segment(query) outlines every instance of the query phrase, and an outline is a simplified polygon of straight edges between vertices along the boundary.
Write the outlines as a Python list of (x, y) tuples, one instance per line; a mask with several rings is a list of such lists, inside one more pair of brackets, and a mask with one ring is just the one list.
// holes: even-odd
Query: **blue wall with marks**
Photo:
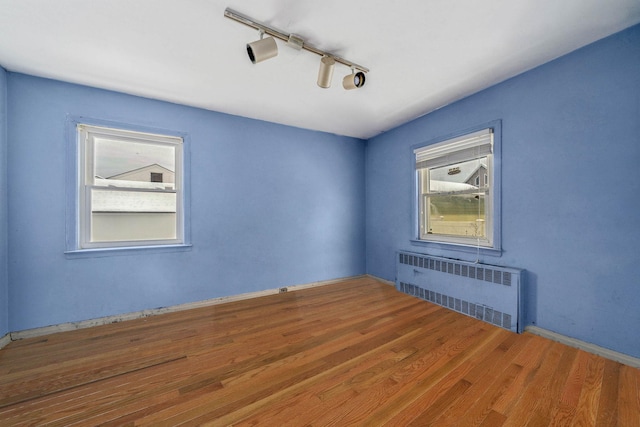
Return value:
[[(394, 252), (401, 249), (424, 252), (424, 248), (412, 245), (412, 146), (497, 119), (502, 120), (502, 253), (500, 257), (482, 255), (483, 262), (526, 269), (528, 273), (524, 296), (525, 318), (528, 323), (640, 358), (640, 311), (637, 306), (640, 301), (640, 197), (640, 26), (635, 26), (425, 116), (368, 141), (366, 156), (367, 273), (390, 280), (395, 279)], [(455, 258), (474, 260), (476, 255), (438, 249), (428, 253)]]
[(9, 286), (7, 269), (8, 265), (8, 213), (7, 204), (8, 200), (7, 193), (7, 143), (6, 139), (7, 135), (7, 105), (6, 101), (7, 89), (7, 82), (6, 71), (0, 66), (0, 339), (9, 332), (9, 314), (8, 291)]
[[(364, 251), (364, 141), (264, 122), (8, 72), (9, 145), (9, 265), (10, 331), (20, 330), (293, 285), (363, 274), (365, 270)], [(187, 133), (190, 140), (191, 216), (190, 221), (192, 249), (184, 252), (150, 253), (74, 258), (65, 257), (66, 192), (65, 175), (69, 165), (65, 155), (68, 148), (67, 117), (78, 116)]]

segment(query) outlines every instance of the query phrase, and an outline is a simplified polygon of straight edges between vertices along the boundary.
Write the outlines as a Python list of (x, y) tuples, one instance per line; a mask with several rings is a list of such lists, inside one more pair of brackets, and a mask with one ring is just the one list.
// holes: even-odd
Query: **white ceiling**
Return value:
[[(0, 0), (0, 64), (7, 70), (93, 86), (298, 127), (363, 138), (369, 138), (618, 31), (640, 22), (640, 0), (357, 0), (91, 0)], [(310, 44), (371, 69), (364, 88), (345, 92), (340, 81), (351, 70), (336, 63), (332, 88), (322, 89), (316, 85), (319, 57), (306, 51), (297, 51), (278, 41), (279, 57), (254, 65), (247, 57), (245, 44), (258, 38), (258, 32), (224, 17), (226, 6), (279, 29), (302, 36)]]

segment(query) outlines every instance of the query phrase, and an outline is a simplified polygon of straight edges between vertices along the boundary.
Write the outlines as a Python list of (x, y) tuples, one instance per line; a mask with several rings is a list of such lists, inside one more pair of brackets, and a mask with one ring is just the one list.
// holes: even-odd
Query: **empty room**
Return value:
[(377, 426), (640, 426), (640, 4), (639, 0), (336, 1), (104, 0), (90, 1), (0, 0), (0, 426), (46, 425)]

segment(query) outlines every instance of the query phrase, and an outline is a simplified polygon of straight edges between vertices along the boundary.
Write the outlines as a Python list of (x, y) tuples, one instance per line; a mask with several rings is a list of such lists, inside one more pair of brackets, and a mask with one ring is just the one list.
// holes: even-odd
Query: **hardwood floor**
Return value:
[(348, 426), (549, 426), (640, 426), (640, 371), (531, 334), (517, 335), (396, 291), (393, 287), (366, 277), (342, 283), (13, 342), (0, 351), (0, 425), (185, 425)]

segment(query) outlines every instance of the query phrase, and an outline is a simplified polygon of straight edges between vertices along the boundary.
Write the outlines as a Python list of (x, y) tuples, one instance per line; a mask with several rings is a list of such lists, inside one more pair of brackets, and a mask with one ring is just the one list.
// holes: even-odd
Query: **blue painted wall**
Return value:
[[(291, 285), (364, 274), (365, 270), (364, 239), (364, 141), (284, 126), (8, 72), (9, 146), (8, 165), (9, 187), (9, 294), (10, 304), (9, 329), (13, 331)], [(193, 247), (191, 251), (73, 259), (65, 258), (65, 183), (67, 138), (65, 134), (67, 115), (88, 117), (189, 133), (191, 145), (191, 238)]]
[[(419, 251), (424, 248), (411, 245), (412, 195), (411, 146), (497, 119), (502, 119), (502, 241), (504, 250), (501, 257), (483, 256), (482, 262), (528, 269), (524, 296), (528, 323), (640, 358), (640, 273), (640, 42), (640, 26), (635, 26), (451, 105), (368, 141), (366, 158), (367, 273), (390, 280), (394, 279), (394, 252), (400, 249)], [(451, 251), (432, 251), (433, 254), (465, 259), (466, 255)]]
[(9, 332), (8, 278), (8, 235), (7, 182), (7, 106), (6, 102), (7, 88), (7, 82), (6, 71), (0, 66), (0, 339)]

